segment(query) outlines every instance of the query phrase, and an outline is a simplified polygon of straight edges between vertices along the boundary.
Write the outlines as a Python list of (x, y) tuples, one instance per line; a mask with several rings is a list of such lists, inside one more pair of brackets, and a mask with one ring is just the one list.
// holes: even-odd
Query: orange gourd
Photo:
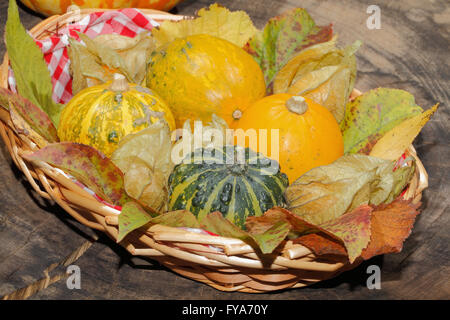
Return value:
[(224, 39), (205, 34), (196, 34), (175, 40), (161, 47), (151, 55), (148, 65), (148, 71), (146, 77), (146, 85), (160, 95), (170, 106), (175, 118), (177, 128), (181, 128), (186, 120), (200, 120), (205, 123), (211, 121), (213, 113), (226, 121), (231, 128), (236, 120), (249, 107), (264, 96), (266, 90), (263, 72), (252, 56), (236, 45)]
[[(259, 137), (257, 151), (269, 157), (279, 161), (281, 170), (288, 175), (289, 181), (293, 182), (303, 174), (315, 167), (329, 164), (343, 155), (343, 138), (337, 122), (332, 114), (324, 107), (307, 98), (284, 93), (267, 96), (258, 101), (246, 110), (236, 126), (248, 134), (248, 129), (254, 129)], [(251, 144), (250, 138), (235, 140), (237, 144), (247, 147)], [(272, 153), (271, 149), (276, 150), (278, 146), (278, 160)], [(267, 129), (267, 140), (263, 137), (261, 129)], [(260, 138), (268, 143), (266, 149), (261, 143)], [(275, 132), (271, 132), (271, 129), (278, 129), (278, 141)]]

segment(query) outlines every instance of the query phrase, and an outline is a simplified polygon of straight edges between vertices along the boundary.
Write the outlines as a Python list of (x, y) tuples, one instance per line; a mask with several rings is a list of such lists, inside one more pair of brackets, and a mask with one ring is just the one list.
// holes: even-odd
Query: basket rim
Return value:
[[(284, 288), (298, 288), (333, 277), (342, 272), (355, 267), (361, 263), (362, 259), (358, 259), (351, 265), (347, 258), (316, 256), (310, 249), (288, 240), (284, 242), (281, 249), (272, 255), (273, 260), (270, 266), (266, 265), (251, 246), (239, 239), (208, 235), (202, 235), (187, 230), (159, 225), (152, 225), (141, 233), (133, 232), (119, 243), (133, 255), (148, 256), (183, 276), (205, 283), (219, 290), (257, 293), (278, 290)], [(16, 166), (23, 172), (34, 190), (42, 197), (53, 200), (75, 219), (84, 225), (104, 232), (113, 240), (117, 241), (118, 212), (95, 199), (86, 191), (72, 181), (57, 169), (44, 162), (28, 163), (23, 157), (37, 147), (24, 136), (16, 133), (7, 113), (0, 109), (0, 133)], [(60, 23), (70, 21), (74, 16), (80, 19), (93, 12), (116, 11), (118, 9), (83, 9), (78, 12), (70, 12), (60, 15), (55, 15), (43, 20), (32, 28), (29, 32), (37, 38), (49, 30), (47, 26), (56, 27)], [(428, 186), (428, 175), (412, 144), (408, 150), (416, 161), (416, 172), (406, 196), (412, 198), (416, 202), (420, 201), (422, 191)], [(181, 20), (191, 17), (176, 15), (153, 9), (137, 9), (155, 21), (172, 20)], [(9, 60), (6, 52), (0, 70), (0, 87), (9, 88), (7, 80)], [(208, 249), (208, 245), (224, 248), (222, 253)], [(363, 93), (355, 88), (350, 98), (353, 99)], [(43, 191), (36, 181), (44, 187)]]

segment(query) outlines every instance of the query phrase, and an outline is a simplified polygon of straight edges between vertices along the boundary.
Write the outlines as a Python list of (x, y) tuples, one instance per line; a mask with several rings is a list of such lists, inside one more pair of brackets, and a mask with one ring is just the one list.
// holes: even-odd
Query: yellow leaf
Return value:
[(161, 45), (186, 36), (198, 34), (206, 34), (218, 37), (229, 41), (240, 47), (244, 46), (247, 42), (257, 31), (250, 18), (244, 11), (238, 11), (232, 12), (227, 9), (216, 4), (212, 4), (208, 9), (204, 8), (199, 11), (197, 19), (189, 19), (178, 21), (164, 21), (159, 27), (152, 30), (153, 37), (157, 40), (158, 44)]
[(372, 149), (369, 155), (388, 160), (397, 160), (412, 143), (415, 138), (437, 109), (439, 105), (439, 102), (431, 108), (411, 118), (405, 120), (390, 130), (381, 138), (378, 141)]

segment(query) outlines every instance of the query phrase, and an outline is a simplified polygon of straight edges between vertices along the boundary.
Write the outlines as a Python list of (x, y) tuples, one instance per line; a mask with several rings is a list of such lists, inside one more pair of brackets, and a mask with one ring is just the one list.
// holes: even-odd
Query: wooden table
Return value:
[[(223, 0), (220, 3), (233, 10), (242, 9), (247, 11), (258, 27), (262, 27), (267, 19), (287, 9), (299, 6), (304, 6), (319, 24), (333, 23), (341, 44), (348, 44), (357, 39), (363, 40), (364, 45), (357, 54), (358, 70), (356, 86), (363, 91), (380, 86), (404, 89), (414, 94), (419, 105), (427, 109), (436, 102), (441, 102), (441, 108), (415, 141), (415, 146), (428, 171), (430, 187), (424, 192), (422, 212), (417, 219), (414, 230), (405, 243), (402, 252), (374, 258), (334, 279), (306, 288), (266, 294), (223, 293), (203, 284), (184, 278), (149, 260), (131, 256), (117, 244), (103, 235), (75, 262), (81, 269), (81, 289), (68, 290), (65, 280), (59, 281), (33, 295), (32, 299), (298, 299), (450, 299), (449, 230), (450, 226), (449, 199), (449, 103), (448, 96), (450, 72), (449, 68), (450, 8), (447, 0), (421, 1), (376, 1), (381, 10), (381, 29), (368, 29), (366, 25), (368, 4), (364, 1), (348, 0), (297, 1), (289, 0), (254, 1), (240, 0), (229, 1)], [(51, 265), (61, 261), (96, 233), (76, 222), (55, 204), (45, 201), (35, 194), (20, 172), (16, 169), (3, 143), (1, 143), (0, 162), (0, 297), (44, 277), (43, 271)], [(381, 267), (381, 290), (369, 290), (366, 286), (368, 266), (373, 264)], [(187, 0), (176, 8), (175, 13), (191, 15), (197, 10), (215, 1)], [(27, 29), (36, 24), (41, 18), (21, 8), (21, 18)], [(7, 0), (0, 3), (0, 33), (3, 34), (6, 17)], [(4, 55), (5, 49), (3, 42), (0, 47), (0, 56)], [(65, 268), (59, 267), (51, 273), (64, 272)]]

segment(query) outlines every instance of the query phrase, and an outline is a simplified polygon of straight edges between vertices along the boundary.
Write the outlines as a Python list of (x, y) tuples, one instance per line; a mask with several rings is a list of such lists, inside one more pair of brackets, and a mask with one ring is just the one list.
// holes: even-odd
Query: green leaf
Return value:
[(415, 104), (414, 97), (409, 93), (405, 91), (397, 89), (379, 88), (369, 91), (358, 97), (353, 101), (347, 104), (344, 118), (341, 124), (341, 129), (344, 141), (344, 153), (349, 154), (358, 153), (369, 154), (372, 148), (383, 135), (403, 121), (421, 113), (423, 109)]
[(302, 50), (312, 45), (331, 40), (332, 34), (332, 26), (317, 26), (305, 9), (301, 8), (296, 8), (274, 18), (270, 19), (262, 31), (257, 32), (249, 41), (244, 48), (256, 59), (264, 73), (267, 86), (269, 87), (276, 73), (293, 57)]
[(179, 227), (196, 228), (200, 228), (200, 225), (195, 216), (190, 212), (186, 210), (176, 210), (178, 211), (173, 211), (161, 214), (151, 219), (151, 224), (160, 224), (171, 227)]
[(201, 228), (195, 216), (191, 213), (185, 210), (181, 210), (169, 212), (154, 216), (155, 212), (147, 211), (135, 201), (129, 201), (122, 208), (122, 210), (119, 216), (119, 233), (117, 241), (118, 242), (122, 241), (129, 233), (146, 225), (159, 224), (175, 228), (179, 227), (196, 228)]
[[(248, 232), (241, 229), (222, 216), (221, 212), (214, 212), (207, 215), (202, 221), (202, 228), (209, 231), (224, 237), (235, 238), (239, 239), (254, 247), (258, 247), (263, 254), (269, 254), (285, 239), (291, 228), (289, 223), (285, 220), (280, 220), (276, 221), (270, 220), (271, 222), (267, 229), (262, 230), (260, 229), (254, 229)], [(266, 219), (271, 219), (271, 216), (267, 216)]]
[(48, 115), (35, 105), (25, 98), (6, 89), (0, 87), (0, 105), (6, 109), (9, 109), (10, 104), (12, 105), (14, 110), (13, 112), (22, 118), (30, 128), (47, 142), (59, 142), (56, 129)]
[(206, 230), (224, 237), (227, 237), (240, 239), (245, 242), (249, 242), (249, 236), (247, 232), (238, 227), (228, 220), (224, 218), (220, 212), (212, 212), (207, 215), (201, 221), (201, 227)]
[(263, 253), (271, 253), (281, 242), (285, 240), (292, 228), (291, 224), (289, 223), (288, 219), (285, 219), (283, 208), (272, 208), (259, 217), (249, 217), (246, 222), (246, 227), (248, 232), (260, 248)]
[(130, 200), (130, 197), (126, 195), (124, 188), (123, 174), (117, 166), (107, 157), (95, 149), (89, 146), (81, 144), (68, 142), (52, 143), (30, 155), (26, 155), (24, 158), (30, 161), (43, 161), (61, 169), (74, 177), (105, 200), (114, 205), (122, 205)]
[(58, 125), (60, 113), (64, 106), (53, 101), (52, 96), (52, 84), (50, 75), (42, 53), (31, 36), (29, 36), (20, 21), (17, 5), (15, 0), (9, 0), (8, 17), (5, 29), (6, 46), (11, 66), (13, 70), (19, 94), (38, 106), (49, 115), (55, 126)]
[(315, 168), (303, 175), (288, 187), (285, 192), (289, 210), (303, 218), (311, 224), (319, 225), (338, 218), (345, 213), (365, 204), (372, 204), (377, 205), (390, 201), (397, 196), (408, 182), (414, 171), (414, 167), (406, 167), (397, 173), (393, 171), (395, 162), (359, 154), (342, 156), (332, 164)]
[(118, 217), (118, 227), (119, 231), (117, 239), (118, 243), (124, 239), (124, 237), (134, 230), (135, 230), (147, 224), (151, 220), (152, 216), (145, 211), (139, 204), (133, 201), (125, 203), (119, 216)]

